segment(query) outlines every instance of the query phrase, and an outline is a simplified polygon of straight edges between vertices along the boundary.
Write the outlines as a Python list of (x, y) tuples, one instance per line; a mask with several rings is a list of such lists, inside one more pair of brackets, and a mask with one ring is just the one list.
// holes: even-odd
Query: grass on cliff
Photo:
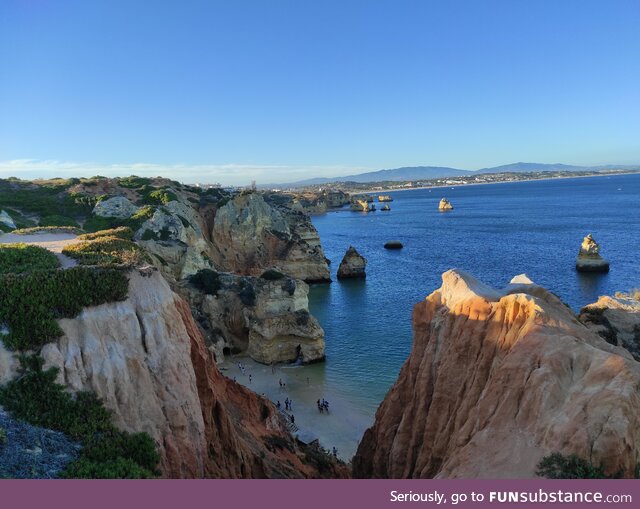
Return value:
[(43, 359), (36, 355), (21, 355), (20, 376), (0, 388), (0, 403), (15, 417), (33, 424), (62, 432), (84, 444), (79, 459), (69, 464), (61, 476), (67, 478), (148, 478), (156, 476), (159, 457), (152, 439), (145, 433), (131, 434), (117, 430), (112, 424), (112, 414), (92, 392), (80, 392), (73, 396), (61, 385), (55, 381), (59, 370), (53, 367), (45, 370)]
[(20, 243), (14, 244), (0, 244), (0, 275), (9, 274), (11, 273), (16, 274), (37, 270), (41, 270), (54, 269), (59, 267), (59, 262), (55, 254), (44, 248), (37, 246)]
[(126, 299), (128, 290), (128, 279), (123, 271), (114, 269), (99, 269), (84, 267), (76, 267), (65, 270), (44, 270), (21, 274), (0, 274), (0, 324), (4, 324), (10, 332), (0, 337), (6, 347), (12, 350), (33, 350), (58, 338), (63, 333), (55, 319), (62, 318), (73, 318), (85, 307)]
[(132, 230), (126, 226), (114, 229), (85, 235), (79, 237), (80, 241), (66, 246), (63, 250), (63, 254), (75, 259), (82, 265), (110, 265), (115, 264), (119, 265), (136, 266), (149, 261), (148, 257), (140, 247), (132, 241)]
[(110, 229), (114, 229), (120, 227), (128, 227), (134, 232), (141, 228), (143, 223), (152, 217), (156, 210), (152, 205), (148, 205), (141, 208), (129, 218), (121, 218), (94, 216), (90, 217), (84, 224), (83, 228), (88, 232), (97, 232)]

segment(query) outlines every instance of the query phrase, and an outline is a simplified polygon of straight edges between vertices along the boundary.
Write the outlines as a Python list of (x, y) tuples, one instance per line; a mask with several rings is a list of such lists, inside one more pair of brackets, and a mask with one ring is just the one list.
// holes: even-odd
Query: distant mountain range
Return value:
[(620, 165), (586, 166), (567, 165), (558, 163), (551, 164), (518, 162), (516, 163), (471, 171), (447, 167), (427, 166), (404, 167), (392, 169), (386, 169), (345, 176), (312, 178), (285, 184), (274, 184), (260, 187), (299, 187), (339, 182), (351, 182), (362, 183), (390, 181), (427, 180), (437, 178), (464, 176), (470, 176), (478, 174), (501, 173), (539, 172), (550, 171), (598, 171), (619, 169), (633, 171), (640, 171), (640, 165)]

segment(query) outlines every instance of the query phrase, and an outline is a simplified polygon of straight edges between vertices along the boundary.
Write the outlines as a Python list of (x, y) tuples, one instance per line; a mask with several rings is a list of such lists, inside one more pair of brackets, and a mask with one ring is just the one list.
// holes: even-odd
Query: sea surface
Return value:
[[(394, 198), (389, 212), (360, 213), (344, 209), (313, 217), (326, 255), (331, 261), (333, 283), (313, 286), (310, 292), (310, 309), (326, 332), (326, 362), (309, 366), (279, 368), (289, 382), (287, 392), (303, 404), (295, 408), (297, 422), (305, 433), (318, 438), (327, 447), (337, 446), (344, 460), (351, 457), (364, 430), (372, 424), (375, 411), (394, 381), (412, 346), (411, 315), (413, 306), (441, 285), (441, 274), (452, 267), (467, 270), (480, 280), (496, 287), (504, 287), (514, 275), (526, 273), (532, 280), (556, 293), (576, 311), (603, 295), (640, 287), (640, 175), (613, 176), (447, 187), (386, 193)], [(609, 274), (591, 275), (578, 274), (573, 267), (582, 239), (590, 232), (601, 246), (601, 254), (611, 262)], [(368, 259), (366, 281), (337, 281), (335, 275), (341, 260), (350, 244)], [(331, 416), (319, 415), (312, 402), (323, 396), (333, 403)], [(438, 213), (438, 201), (445, 196), (453, 203), (454, 211)], [(401, 251), (384, 250), (383, 245), (389, 240), (399, 240), (405, 245)]]

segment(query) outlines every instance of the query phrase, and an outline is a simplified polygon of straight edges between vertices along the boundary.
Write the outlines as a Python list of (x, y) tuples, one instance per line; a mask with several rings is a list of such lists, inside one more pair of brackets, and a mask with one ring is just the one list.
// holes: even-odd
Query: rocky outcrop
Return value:
[(640, 396), (637, 390), (640, 379), (640, 366), (626, 350), (609, 344), (577, 320), (573, 312), (555, 296), (521, 276), (501, 291), (488, 287), (462, 271), (449, 271), (444, 274), (442, 287), (415, 306), (413, 313), (414, 341), (411, 353), (394, 385), (377, 411), (374, 426), (366, 431), (353, 462), (355, 476), (383, 478), (479, 477), (496, 478), (533, 477), (540, 458), (553, 453), (574, 454), (606, 469), (607, 474), (620, 472), (626, 477), (632, 477), (640, 456)]
[(156, 209), (151, 218), (144, 222), (135, 235), (135, 240), (140, 244), (159, 261), (158, 266), (166, 276), (172, 279), (180, 280), (205, 268), (213, 268), (213, 263), (210, 255), (211, 247), (205, 236), (202, 225), (204, 220), (191, 206), (179, 201), (172, 201)]
[(392, 240), (385, 243), (384, 246), (385, 249), (394, 250), (402, 249), (403, 245), (400, 241), (396, 240)]
[(117, 196), (98, 202), (94, 207), (93, 212), (95, 215), (103, 217), (128, 218), (135, 214), (138, 209), (130, 200), (122, 196)]
[(609, 343), (623, 347), (629, 351), (637, 361), (640, 361), (640, 300), (632, 295), (617, 293), (615, 297), (603, 296), (595, 303), (587, 306), (582, 309), (579, 316), (579, 320), (592, 330), (600, 335)]
[(439, 211), (448, 211), (453, 210), (453, 206), (450, 201), (446, 198), (442, 198), (439, 203), (438, 207)]
[(576, 260), (576, 270), (580, 272), (609, 272), (609, 262), (606, 260), (599, 254), (600, 248), (598, 244), (593, 238), (591, 234), (588, 234), (583, 240), (579, 253)]
[[(329, 460), (320, 462), (312, 451), (292, 439), (280, 414), (270, 402), (224, 377), (220, 374), (186, 302), (171, 290), (157, 270), (131, 270), (128, 298), (124, 301), (86, 308), (75, 318), (58, 320), (64, 335), (57, 340), (44, 346), (41, 353), (47, 367), (55, 366), (60, 369), (58, 381), (73, 391), (94, 391), (112, 412), (114, 424), (119, 428), (131, 432), (147, 431), (154, 440), (161, 456), (160, 468), (164, 476), (173, 478), (200, 477), (250, 478), (255, 477), (346, 477), (346, 469)], [(12, 368), (5, 358), (12, 356), (3, 349), (0, 377), (3, 381), (13, 376)]]
[(338, 279), (357, 278), (365, 278), (366, 276), (365, 267), (366, 269), (367, 260), (361, 255), (357, 251), (353, 246), (349, 246), (339, 266), (337, 274)]
[(15, 223), (11, 216), (4, 210), (0, 210), (0, 223), (1, 223), (7, 227), (12, 229), (16, 229), (17, 228)]
[(275, 268), (294, 278), (310, 282), (323, 282), (330, 281), (329, 269), (321, 247), (317, 232), (305, 213), (290, 207), (270, 205), (258, 193), (248, 193), (236, 197), (218, 210), (215, 216), (211, 237), (214, 249), (214, 261), (217, 266), (226, 271), (247, 275), (258, 275), (268, 268)]
[(185, 294), (217, 360), (221, 363), (225, 354), (245, 352), (255, 360), (266, 364), (299, 361), (306, 363), (324, 360), (324, 331), (308, 309), (308, 287), (303, 281), (286, 278), (271, 280), (220, 273), (216, 277), (216, 289), (208, 294), (185, 282), (181, 287), (181, 292)]

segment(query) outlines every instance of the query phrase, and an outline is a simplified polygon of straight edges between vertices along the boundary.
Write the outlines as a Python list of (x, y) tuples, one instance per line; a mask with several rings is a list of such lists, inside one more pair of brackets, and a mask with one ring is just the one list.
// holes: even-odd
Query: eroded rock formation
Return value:
[(220, 374), (185, 301), (172, 291), (166, 282), (155, 269), (130, 272), (129, 295), (126, 301), (85, 308), (76, 318), (59, 320), (64, 336), (41, 349), (46, 365), (60, 368), (59, 381), (73, 391), (94, 391), (112, 412), (115, 426), (130, 432), (146, 431), (154, 439), (161, 455), (161, 470), (164, 476), (174, 478), (197, 477), (345, 477), (346, 469), (332, 462), (319, 465), (311, 452), (293, 440), (279, 414), (270, 402), (224, 377)]
[(438, 206), (439, 211), (448, 211), (453, 210), (453, 206), (450, 201), (446, 198), (442, 198), (439, 203), (439, 208)]
[(218, 210), (215, 217), (211, 237), (215, 249), (214, 260), (216, 265), (224, 270), (247, 275), (258, 275), (265, 269), (273, 267), (294, 278), (310, 282), (323, 282), (330, 281), (329, 269), (323, 252), (317, 232), (306, 214), (300, 210), (287, 206), (278, 207), (267, 203), (261, 195), (256, 193), (249, 193), (235, 197)]
[(353, 246), (349, 246), (339, 266), (337, 274), (338, 279), (359, 278), (365, 278), (366, 276), (365, 267), (366, 269), (367, 260), (361, 255), (357, 251)]
[(616, 294), (616, 297), (604, 296), (600, 297), (598, 301), (583, 308), (580, 313), (579, 318), (587, 327), (601, 335), (608, 342), (625, 348), (633, 355), (636, 360), (640, 361), (640, 299), (629, 294)]
[(324, 359), (324, 331), (308, 309), (308, 286), (302, 281), (284, 277), (276, 280), (220, 273), (216, 277), (216, 290), (206, 293), (185, 282), (181, 287), (181, 291), (187, 298), (199, 323), (208, 339), (208, 343), (220, 362), (227, 353), (246, 352), (256, 361), (267, 364), (300, 360), (305, 363), (315, 362)]
[(640, 396), (637, 389), (640, 379), (640, 365), (625, 349), (611, 345), (578, 321), (572, 311), (554, 295), (523, 277), (516, 279), (501, 292), (482, 284), (465, 272), (453, 270), (444, 273), (441, 287), (415, 306), (413, 313), (414, 341), (411, 353), (396, 382), (378, 409), (373, 427), (366, 431), (354, 459), (354, 476), (382, 478), (480, 477), (507, 478), (533, 477), (540, 458), (553, 453), (574, 454), (606, 469), (607, 474), (620, 472), (626, 477), (632, 477), (640, 456)]
[(609, 262), (603, 258), (599, 253), (600, 247), (590, 233), (583, 240), (579, 253), (576, 260), (576, 269), (580, 272), (609, 272)]

